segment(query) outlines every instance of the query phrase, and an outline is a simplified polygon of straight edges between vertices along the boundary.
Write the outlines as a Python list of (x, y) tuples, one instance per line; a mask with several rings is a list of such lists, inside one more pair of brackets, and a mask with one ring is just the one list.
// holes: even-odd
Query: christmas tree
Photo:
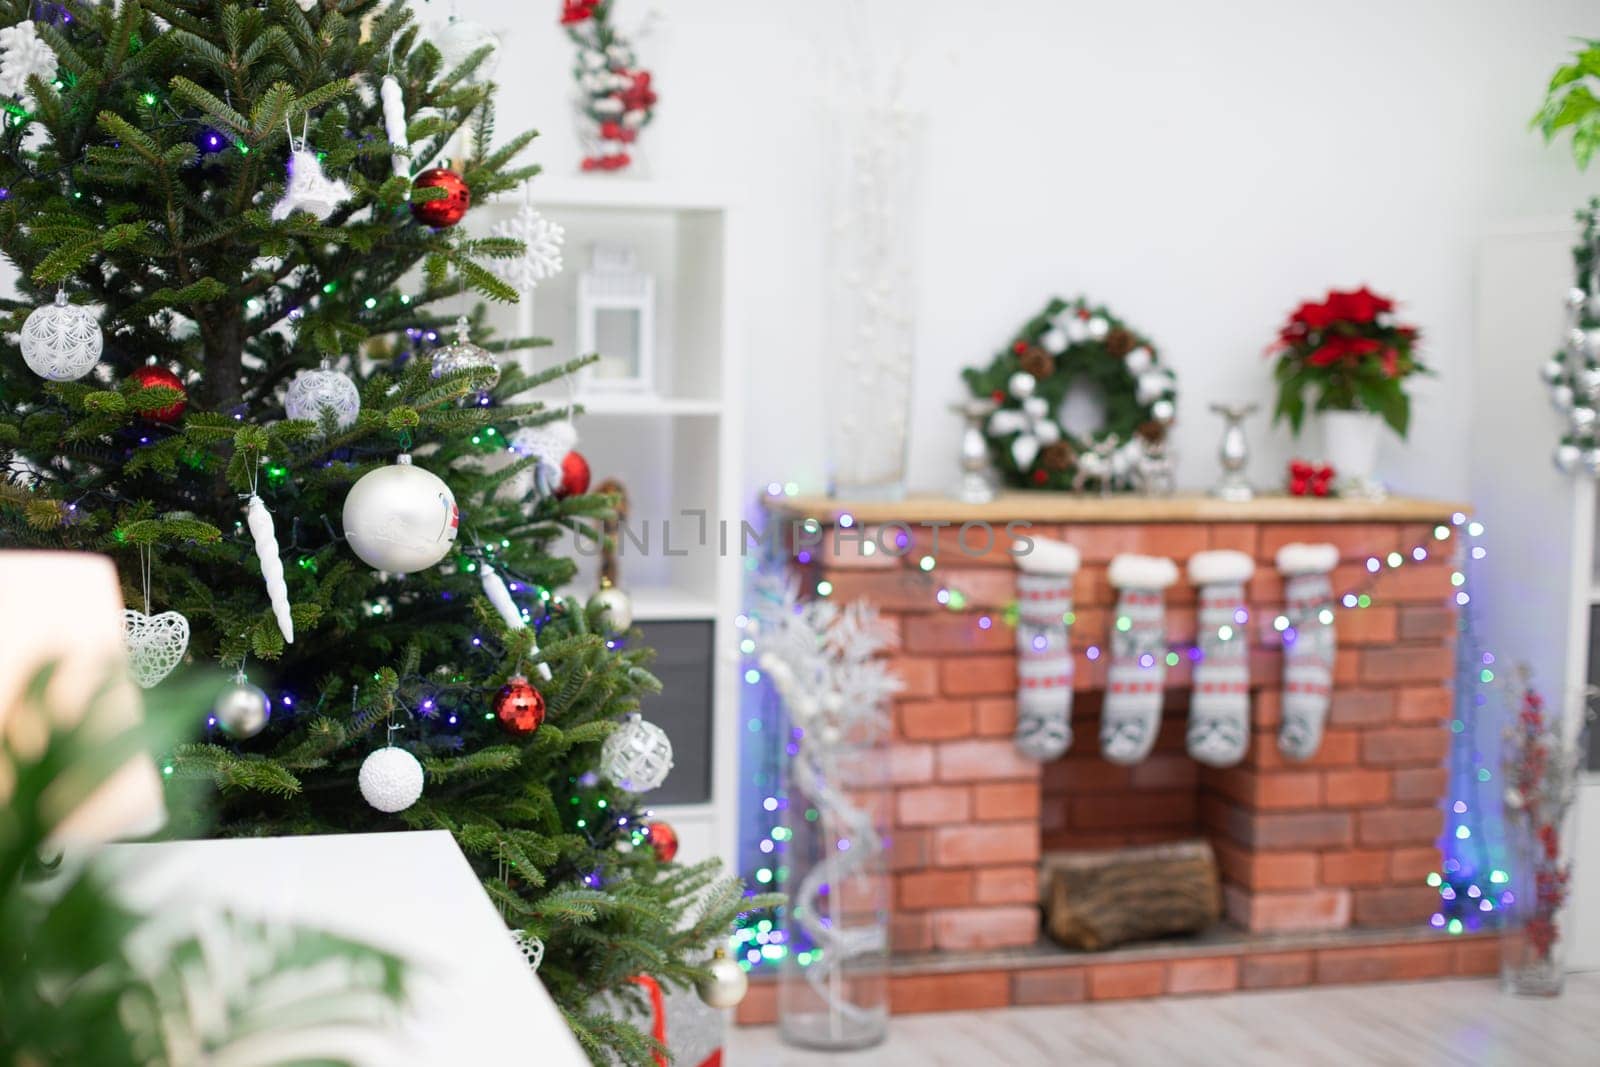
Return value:
[[(120, 566), (127, 603), (154, 616), (130, 623), (135, 671), (152, 689), (180, 659), (234, 674), (212, 716), (164, 765), (177, 812), (191, 791), (205, 791), (203, 821), (216, 834), (263, 835), (443, 828), (453, 833), (514, 930), (544, 946), (539, 974), (594, 1058), (651, 1063), (650, 1040), (606, 1012), (599, 994), (635, 997), (628, 979), (643, 973), (677, 988), (704, 977), (708, 948), (753, 901), (708, 865), (680, 869), (651, 847), (638, 788), (650, 786), (658, 737), (628, 715), (656, 684), (612, 604), (562, 594), (576, 568), (553, 551), (559, 536), (598, 537), (612, 499), (583, 493), (588, 479), (565, 412), (514, 399), (577, 369), (574, 362), (535, 376), (495, 357), (534, 340), (477, 345), (453, 324), (472, 298), (517, 299), (492, 269), (528, 255), (520, 240), (468, 236), (461, 214), (537, 174), (517, 160), (534, 135), (495, 139), (490, 45), (447, 58), (404, 4), (356, 0), (66, 0), (0, 0), (0, 86), (8, 112), (0, 143), (0, 249), (21, 274), (0, 352), (0, 544), (108, 552)], [(456, 171), (427, 166), (450, 151)], [(617, 730), (638, 750), (617, 752)]]

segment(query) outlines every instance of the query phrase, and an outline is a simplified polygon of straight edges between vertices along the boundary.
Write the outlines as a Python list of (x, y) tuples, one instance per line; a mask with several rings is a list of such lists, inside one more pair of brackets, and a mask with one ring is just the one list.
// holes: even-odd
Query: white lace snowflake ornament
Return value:
[(525, 201), (514, 217), (496, 224), (492, 230), (493, 236), (521, 240), (525, 246), (524, 254), (518, 258), (491, 261), (491, 267), (498, 276), (521, 292), (533, 291), (539, 283), (560, 274), (564, 266), (562, 251), (565, 237), (564, 227), (545, 218), (532, 204)]
[(0, 30), (0, 95), (28, 100), (27, 79), (35, 75), (47, 80), (54, 77), (58, 64), (56, 55), (46, 42), (39, 37), (33, 23), (29, 20)]

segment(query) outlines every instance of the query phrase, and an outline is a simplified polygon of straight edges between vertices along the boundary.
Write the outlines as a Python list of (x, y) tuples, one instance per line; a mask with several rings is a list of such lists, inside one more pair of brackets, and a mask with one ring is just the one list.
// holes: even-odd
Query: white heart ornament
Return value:
[(187, 649), (190, 637), (190, 624), (186, 617), (174, 610), (153, 616), (131, 609), (124, 611), (123, 635), (133, 678), (145, 690), (156, 686), (180, 663)]

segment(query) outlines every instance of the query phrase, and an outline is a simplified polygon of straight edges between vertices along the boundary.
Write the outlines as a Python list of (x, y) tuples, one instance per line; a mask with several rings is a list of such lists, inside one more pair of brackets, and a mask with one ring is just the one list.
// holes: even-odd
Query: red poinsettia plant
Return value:
[(1290, 316), (1267, 354), (1276, 357), (1275, 378), (1279, 389), (1274, 419), (1287, 420), (1298, 434), (1308, 408), (1317, 411), (1368, 411), (1378, 414), (1403, 438), (1409, 425), (1409, 401), (1402, 384), (1407, 377), (1427, 371), (1414, 355), (1420, 335), (1418, 328), (1393, 321), (1395, 302), (1364, 287), (1353, 291), (1330, 291), (1324, 301), (1303, 303)]

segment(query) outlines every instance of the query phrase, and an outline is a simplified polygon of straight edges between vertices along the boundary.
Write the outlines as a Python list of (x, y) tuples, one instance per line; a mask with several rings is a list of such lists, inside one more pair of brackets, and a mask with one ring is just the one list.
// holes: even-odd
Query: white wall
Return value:
[[(1398, 487), (1424, 494), (1465, 494), (1474, 248), (1486, 229), (1503, 218), (1567, 213), (1600, 184), (1577, 175), (1563, 148), (1548, 149), (1525, 127), (1550, 72), (1579, 33), (1600, 37), (1600, 13), (1583, 0), (1348, 0), (1339, 4), (1252, 0), (1213, 4), (1158, 0), (1111, 5), (1071, 0), (922, 1), (884, 0), (673, 0), (642, 54), (657, 71), (663, 100), (645, 145), (656, 178), (730, 189), (744, 206), (751, 278), (745, 312), (749, 394), (747, 482), (794, 479), (811, 489), (824, 484), (821, 411), (834, 384), (822, 372), (822, 228), (816, 122), (819, 53), (836, 57), (866, 9), (877, 54), (907, 53), (911, 101), (927, 114), (919, 365), (913, 419), (913, 486), (942, 489), (950, 473), (956, 428), (943, 406), (959, 393), (958, 368), (988, 357), (1051, 292), (1090, 294), (1154, 337), (1180, 375), (1180, 483), (1198, 487), (1214, 477), (1215, 399), (1271, 399), (1262, 350), (1289, 307), (1329, 286), (1365, 283), (1403, 298), (1405, 313), (1424, 327), (1437, 378), (1419, 385), (1411, 446), (1389, 445), (1384, 465)], [(546, 131), (536, 154), (552, 171), (571, 172), (578, 154), (567, 107), (570, 49), (555, 21), (556, 4), (460, 0), (461, 12), (505, 32), (503, 130), (534, 124)], [(1266, 432), (1264, 417), (1256, 421), (1257, 478), (1275, 483), (1294, 447), (1284, 432)], [(619, 18), (642, 17), (648, 0), (619, 0)]]

